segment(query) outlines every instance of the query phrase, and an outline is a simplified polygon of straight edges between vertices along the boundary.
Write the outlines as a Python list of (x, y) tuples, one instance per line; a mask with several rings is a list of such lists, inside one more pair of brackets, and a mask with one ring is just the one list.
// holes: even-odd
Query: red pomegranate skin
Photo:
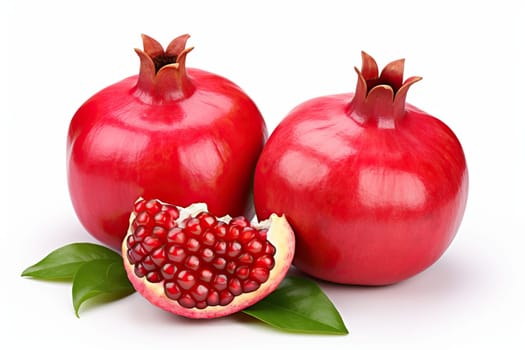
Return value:
[[(241, 215), (252, 217), (251, 191), (254, 167), (267, 137), (265, 122), (254, 102), (236, 84), (221, 76), (198, 69), (185, 67), (186, 54), (192, 49), (183, 49), (188, 35), (175, 39), (165, 53), (157, 42), (143, 35), (145, 51), (136, 50), (141, 60), (140, 74), (129, 77), (100, 91), (82, 105), (71, 120), (67, 140), (67, 166), (69, 190), (74, 210), (86, 230), (102, 242), (118, 250), (126, 233), (133, 204), (138, 197), (158, 198), (182, 206), (204, 201), (214, 215)], [(152, 58), (159, 57), (160, 64), (169, 59), (170, 52), (178, 60), (154, 71)]]
[[(369, 71), (370, 62), (364, 62), (363, 73), (358, 71), (360, 80), (356, 92), (315, 98), (297, 106), (277, 127), (268, 140), (256, 168), (254, 191), (256, 214), (262, 218), (272, 212), (285, 213), (295, 232), (297, 241), (294, 266), (315, 277), (337, 283), (363, 285), (386, 285), (402, 281), (428, 268), (444, 253), (456, 234), (465, 210), (468, 188), (468, 173), (463, 149), (455, 134), (441, 121), (404, 101), (409, 86), (421, 78), (410, 78), (401, 88), (402, 61), (389, 66), (390, 70), (399, 70), (391, 77), (388, 72), (377, 78), (375, 70)], [(363, 53), (364, 61), (372, 59)], [(394, 100), (392, 93), (402, 96)]]

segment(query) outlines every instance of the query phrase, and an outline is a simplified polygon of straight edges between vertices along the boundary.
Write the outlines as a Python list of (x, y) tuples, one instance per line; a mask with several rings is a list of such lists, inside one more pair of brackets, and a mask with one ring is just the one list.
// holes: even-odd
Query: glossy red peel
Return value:
[(85, 229), (103, 243), (118, 249), (126, 231), (133, 201), (140, 196), (163, 199), (184, 206), (197, 202), (206, 202), (211, 210), (220, 215), (228, 214), (253, 217), (253, 209), (250, 200), (254, 167), (267, 137), (266, 124), (256, 105), (244, 91), (232, 82), (218, 75), (198, 69), (186, 67), (187, 54), (193, 49), (185, 47), (189, 36), (185, 34), (174, 39), (165, 49), (154, 39), (146, 35), (142, 36), (144, 48), (135, 50), (140, 60), (139, 74), (122, 80), (96, 93), (79, 108), (71, 120), (67, 140), (67, 172), (69, 189), (74, 210)]
[(264, 217), (273, 212), (286, 214), (296, 234), (297, 244), (294, 265), (304, 272), (325, 280), (346, 284), (379, 285), (391, 284), (408, 278), (424, 270), (437, 261), (451, 243), (460, 225), (466, 205), (468, 189), (468, 174), (466, 160), (460, 143), (453, 131), (440, 120), (405, 102), (408, 90), (421, 77), (412, 77), (403, 81), (404, 60), (393, 61), (379, 73), (376, 61), (363, 51), (361, 71), (357, 69), (357, 84), (355, 92), (314, 98), (295, 107), (277, 127), (268, 140), (256, 167), (254, 197), (257, 216)]

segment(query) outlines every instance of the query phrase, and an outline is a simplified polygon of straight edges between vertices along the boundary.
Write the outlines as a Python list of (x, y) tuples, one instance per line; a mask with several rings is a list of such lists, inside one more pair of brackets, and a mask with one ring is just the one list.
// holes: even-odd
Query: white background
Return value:
[[(518, 1), (479, 1), (475, 2), (335, 1), (174, 1), (3, 1), (1, 12), (2, 92), (1, 117), (2, 181), (1, 220), (3, 281), (1, 287), (2, 343), (17, 349), (62, 347), (87, 349), (194, 348), (196, 343), (216, 348), (288, 348), (295, 343), (327, 348), (474, 348), (488, 344), (500, 344), (505, 349), (522, 347), (525, 324), (524, 240), (525, 116), (523, 112), (524, 72), (523, 12)], [(351, 334), (344, 336), (309, 336), (282, 333), (241, 315), (210, 321), (195, 321), (179, 318), (154, 307), (136, 294), (110, 304), (84, 307), (78, 320), (73, 313), (69, 284), (43, 282), (19, 277), (22, 270), (54, 249), (71, 242), (93, 241), (79, 224), (70, 204), (65, 175), (65, 141), (69, 120), (81, 103), (101, 88), (138, 72), (138, 59), (132, 49), (141, 46), (140, 33), (151, 35), (164, 45), (181, 33), (191, 33), (189, 44), (196, 47), (187, 60), (188, 65), (223, 75), (237, 83), (255, 100), (266, 119), (270, 131), (297, 104), (315, 96), (353, 91), (356, 79), (353, 67), (361, 65), (360, 50), (365, 50), (376, 58), (380, 66), (394, 59), (406, 57), (406, 76), (421, 75), (424, 79), (412, 87), (407, 100), (443, 120), (456, 132), (464, 147), (468, 162), (471, 184), (466, 214), (459, 232), (445, 255), (427, 271), (405, 282), (382, 289), (320, 284), (341, 313)]]

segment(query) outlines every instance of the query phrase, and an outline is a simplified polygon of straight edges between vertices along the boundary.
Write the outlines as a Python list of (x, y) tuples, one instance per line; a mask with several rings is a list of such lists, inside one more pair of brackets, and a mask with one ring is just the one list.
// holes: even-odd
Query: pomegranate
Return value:
[(140, 74), (127, 78), (100, 91), (90, 98), (77, 110), (70, 123), (67, 140), (67, 166), (69, 190), (74, 210), (85, 229), (101, 242), (118, 249), (127, 229), (133, 201), (138, 197), (159, 198), (184, 206), (197, 202), (205, 202), (216, 215), (243, 215), (253, 218), (253, 206), (251, 202), (252, 178), (257, 159), (267, 138), (266, 126), (262, 116), (255, 104), (237, 85), (223, 77), (199, 69), (186, 67), (186, 57), (193, 48), (185, 48), (189, 35), (178, 36), (165, 49), (150, 36), (142, 35), (144, 50), (135, 49), (140, 59)]
[(234, 313), (254, 304), (275, 290), (288, 271), (294, 255), (295, 243), (294, 235), (285, 217), (272, 214), (268, 220), (252, 225), (244, 216), (232, 217), (227, 216), (218, 218), (209, 213), (206, 205), (202, 203), (193, 204), (186, 208), (182, 208), (153, 199), (147, 200), (140, 197), (136, 202), (130, 220), (129, 230), (121, 245), (124, 263), (129, 279), (137, 291), (153, 304), (172, 313), (191, 318), (215, 318)]
[(379, 73), (376, 61), (369, 55), (362, 52), (362, 70), (356, 69), (358, 78), (355, 93), (346, 93), (314, 98), (299, 105), (286, 116), (270, 136), (257, 164), (254, 183), (254, 199), (257, 216), (264, 217), (272, 213), (285, 213), (296, 235), (297, 243), (294, 264), (297, 268), (320, 279), (345, 284), (374, 285), (387, 285), (406, 279), (424, 270), (437, 261), (451, 243), (460, 225), (467, 201), (468, 177), (466, 161), (461, 144), (451, 129), (441, 121), (406, 102), (407, 91), (421, 77), (412, 77), (403, 81), (404, 59), (391, 62)]

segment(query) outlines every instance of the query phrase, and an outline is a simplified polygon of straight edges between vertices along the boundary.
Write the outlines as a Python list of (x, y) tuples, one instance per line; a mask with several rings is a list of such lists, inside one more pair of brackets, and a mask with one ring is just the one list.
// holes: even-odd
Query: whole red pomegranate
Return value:
[(254, 183), (255, 210), (258, 216), (265, 217), (272, 212), (285, 213), (295, 232), (297, 241), (294, 265), (302, 271), (322, 279), (345, 284), (382, 285), (394, 283), (412, 276), (429, 267), (444, 253), (456, 234), (465, 210), (468, 188), (468, 176), (465, 156), (457, 137), (442, 121), (405, 102), (409, 87), (421, 78), (412, 77), (403, 82), (404, 60), (390, 62), (379, 74), (375, 60), (363, 51), (361, 72), (356, 68), (358, 78), (356, 92), (320, 97), (304, 102), (291, 111), (270, 136), (257, 164)]
[(144, 50), (135, 49), (140, 59), (140, 72), (98, 92), (82, 105), (71, 120), (67, 140), (67, 166), (69, 189), (73, 205), (79, 219), (88, 232), (105, 244), (118, 249), (127, 231), (129, 217), (136, 197), (157, 198), (183, 206), (196, 202), (206, 202), (213, 215), (253, 215), (250, 197), (254, 168), (267, 136), (265, 122), (254, 102), (237, 85), (222, 77), (202, 70), (186, 67), (186, 56), (193, 48), (185, 48), (188, 35), (177, 36), (165, 49), (153, 39), (143, 34)]

